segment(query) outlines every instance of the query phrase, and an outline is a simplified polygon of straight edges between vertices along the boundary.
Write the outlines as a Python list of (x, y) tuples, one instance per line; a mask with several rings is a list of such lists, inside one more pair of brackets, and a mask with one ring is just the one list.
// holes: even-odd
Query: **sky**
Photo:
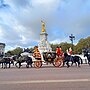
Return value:
[(56, 43), (66, 42), (71, 43), (69, 37), (72, 33), (75, 37), (74, 44), (77, 44), (80, 39), (83, 38), (90, 36), (90, 0), (0, 0), (0, 43), (5, 43), (6, 45), (5, 51), (11, 50), (17, 47), (21, 47), (26, 48), (32, 47), (38, 45), (38, 44), (40, 40), (41, 25), (41, 21), (42, 19), (45, 23), (45, 27), (46, 31), (48, 34), (48, 39), (49, 43), (58, 44)]

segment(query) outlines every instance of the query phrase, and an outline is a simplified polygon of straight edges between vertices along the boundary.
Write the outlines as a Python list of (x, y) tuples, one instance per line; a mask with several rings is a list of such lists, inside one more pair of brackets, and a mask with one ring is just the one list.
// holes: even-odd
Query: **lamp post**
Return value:
[(73, 44), (73, 40), (75, 40), (75, 37), (72, 33), (69, 37), (71, 41), (72, 45), (72, 51), (74, 54), (73, 50), (74, 52)]

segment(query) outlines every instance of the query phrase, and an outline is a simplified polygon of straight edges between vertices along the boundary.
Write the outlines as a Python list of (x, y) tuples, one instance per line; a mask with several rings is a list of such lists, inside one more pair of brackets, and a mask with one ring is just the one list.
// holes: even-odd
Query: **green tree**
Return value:
[(90, 37), (88, 37), (84, 39), (83, 38), (79, 40), (79, 41), (75, 47), (75, 53), (82, 53), (82, 49), (86, 47), (89, 48), (90, 48)]
[(18, 47), (15, 49), (7, 52), (6, 55), (10, 55), (8, 56), (13, 55), (17, 55), (22, 53), (23, 51), (23, 49), (19, 47)]

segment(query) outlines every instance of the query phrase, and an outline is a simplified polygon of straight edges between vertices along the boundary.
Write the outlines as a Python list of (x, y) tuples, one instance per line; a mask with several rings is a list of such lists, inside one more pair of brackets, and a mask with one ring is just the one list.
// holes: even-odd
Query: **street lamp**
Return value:
[(74, 51), (73, 46), (73, 40), (75, 40), (75, 35), (74, 37), (72, 33), (69, 37), (71, 41), (72, 45), (72, 53)]

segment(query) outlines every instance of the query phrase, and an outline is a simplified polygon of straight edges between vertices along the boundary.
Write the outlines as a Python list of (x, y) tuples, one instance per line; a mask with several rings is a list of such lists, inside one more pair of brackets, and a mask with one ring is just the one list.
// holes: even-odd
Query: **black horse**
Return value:
[(4, 69), (8, 67), (7, 66), (8, 64), (10, 69), (11, 65), (11, 59), (8, 57), (2, 57), (4, 58), (0, 58), (0, 64), (2, 65), (2, 69), (3, 67)]
[(90, 64), (90, 55), (87, 51), (85, 54), (84, 52), (84, 58), (86, 55), (88, 62), (89, 66)]
[(3, 58), (0, 58), (0, 64), (3, 69)]
[(32, 59), (33, 58), (26, 56), (20, 56), (16, 59), (16, 63), (15, 66), (19, 68), (22, 66), (21, 63), (26, 62), (26, 67), (29, 68), (29, 64), (32, 68), (32, 62), (33, 64)]
[(81, 58), (82, 57), (76, 56), (71, 56), (73, 57), (72, 64), (72, 66), (74, 62), (76, 65), (76, 66), (80, 67), (80, 64), (83, 64), (83, 62)]
[(83, 49), (84, 57), (87, 57), (88, 63), (90, 66), (90, 48), (87, 47)]
[(66, 62), (67, 67), (71, 67), (70, 66), (69, 62), (71, 62), (71, 66), (75, 63), (76, 66), (80, 67), (80, 64), (82, 64), (82, 59), (78, 56), (73, 56), (69, 55), (66, 53), (64, 53), (64, 59), (63, 66), (64, 66)]
[(70, 67), (69, 62), (72, 61), (71, 58), (71, 56), (66, 53), (64, 53), (64, 55), (63, 66), (64, 66), (66, 62), (67, 68), (69, 68)]

